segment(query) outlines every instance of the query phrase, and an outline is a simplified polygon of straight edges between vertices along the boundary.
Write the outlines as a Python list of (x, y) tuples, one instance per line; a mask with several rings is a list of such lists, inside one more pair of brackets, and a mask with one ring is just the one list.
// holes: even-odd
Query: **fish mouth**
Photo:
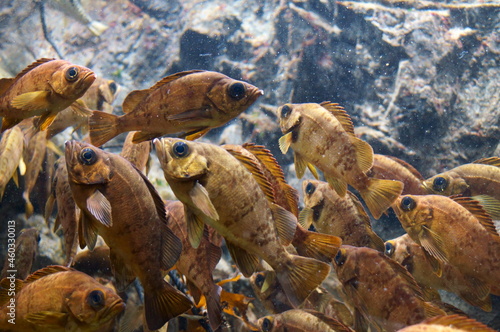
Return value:
[(113, 318), (120, 313), (125, 310), (126, 305), (122, 299), (118, 298), (109, 305), (102, 309), (98, 314), (98, 319), (99, 321), (104, 322), (109, 320)]

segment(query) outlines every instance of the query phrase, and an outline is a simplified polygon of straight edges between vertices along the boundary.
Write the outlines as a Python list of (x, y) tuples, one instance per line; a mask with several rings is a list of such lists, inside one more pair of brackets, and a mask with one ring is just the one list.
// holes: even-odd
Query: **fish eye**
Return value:
[(72, 67), (68, 69), (65, 74), (65, 77), (67, 81), (71, 82), (75, 81), (78, 77), (79, 72), (77, 67)]
[(238, 101), (245, 97), (246, 91), (245, 87), (242, 83), (238, 82), (237, 82), (230, 85), (229, 90), (229, 96), (233, 99)]
[(117, 90), (117, 86), (115, 82), (114, 81), (110, 81), (109, 86), (109, 88), (111, 92), (114, 95), (115, 94)]
[(291, 111), (292, 110), (290, 106), (286, 105), (284, 105), (283, 107), (282, 105), (281, 112), (281, 116), (282, 118), (286, 118), (290, 115)]
[(313, 194), (314, 193), (316, 188), (314, 184), (310, 182), (309, 182), (306, 187), (305, 190), (306, 194), (309, 195)]
[(82, 163), (86, 165), (90, 165), (94, 164), (97, 160), (97, 156), (95, 152), (95, 151), (90, 148), (85, 148), (81, 151), (80, 155), (80, 159)]
[(338, 266), (342, 266), (344, 264), (346, 260), (345, 249), (339, 249), (334, 259), (334, 260), (337, 265)]
[(93, 308), (97, 310), (103, 307), (105, 303), (104, 296), (103, 292), (99, 290), (92, 290), (87, 297), (87, 304), (91, 306)]
[(258, 273), (255, 280), (255, 284), (260, 288), (262, 288), (265, 278), (264, 274), (263, 273), (259, 273), (259, 275)]
[(272, 330), (273, 324), (271, 319), (266, 317), (262, 322), (261, 327), (262, 331), (266, 332), (270, 332)]
[(386, 256), (391, 257), (394, 253), (395, 248), (394, 247), (393, 243), (392, 243), (389, 241), (385, 243), (385, 252), (384, 252)]
[(175, 157), (180, 158), (187, 156), (189, 153), (189, 149), (188, 145), (184, 142), (183, 141), (179, 141), (174, 144), (172, 149), (175, 156)]
[(401, 204), (400, 205), (402, 210), (406, 211), (410, 211), (414, 209), (416, 205), (416, 203), (413, 198), (409, 197), (410, 196), (406, 196), (401, 200)]
[(448, 181), (443, 177), (436, 177), (433, 182), (433, 188), (435, 191), (442, 192), (446, 189), (448, 185)]

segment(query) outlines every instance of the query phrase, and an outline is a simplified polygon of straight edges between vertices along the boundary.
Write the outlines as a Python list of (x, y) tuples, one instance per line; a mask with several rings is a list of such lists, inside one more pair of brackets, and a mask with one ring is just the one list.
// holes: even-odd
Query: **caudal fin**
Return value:
[(284, 269), (276, 273), (278, 279), (281, 285), (292, 305), (296, 307), (300, 306), (310, 294), (311, 292), (319, 286), (328, 275), (330, 271), (330, 265), (312, 258), (303, 257), (301, 256), (291, 255), (291, 264), (287, 264)]
[(144, 303), (145, 307), (145, 314), (147, 325), (150, 330), (155, 330), (159, 329), (171, 319), (180, 315), (190, 309), (193, 304), (185, 295), (164, 281), (162, 290), (154, 290), (147, 292), (145, 291)]
[(99, 111), (93, 111), (92, 115), (89, 119), (89, 133), (91, 144), (98, 147), (102, 145), (121, 133), (121, 132), (118, 126), (119, 121), (119, 117), (115, 115)]
[(220, 286), (215, 285), (208, 296), (206, 294), (207, 308), (207, 312), (210, 326), (213, 331), (216, 331), (222, 323), (222, 306), (220, 302), (220, 298), (222, 289)]
[(298, 253), (303, 256), (314, 258), (326, 262), (330, 262), (335, 256), (342, 243), (341, 238), (336, 236), (314, 232), (308, 231), (300, 226), (297, 226), (297, 231), (294, 239), (292, 243), (296, 248)]
[(402, 192), (403, 188), (403, 182), (392, 180), (385, 180), (370, 178), (368, 187), (364, 190), (361, 190), (360, 193), (372, 215), (375, 219), (379, 219), (384, 212), (392, 205)]

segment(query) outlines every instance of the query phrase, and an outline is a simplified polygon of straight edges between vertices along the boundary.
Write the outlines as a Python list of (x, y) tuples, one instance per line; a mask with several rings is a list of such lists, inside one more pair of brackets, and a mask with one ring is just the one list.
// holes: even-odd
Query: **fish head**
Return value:
[(125, 302), (111, 289), (101, 285), (91, 277), (92, 280), (87, 280), (87, 278), (82, 278), (81, 282), (75, 281), (75, 289), (66, 300), (66, 305), (73, 316), (83, 325), (97, 326), (107, 322), (115, 317), (125, 309)]
[(412, 239), (416, 239), (424, 227), (431, 227), (434, 217), (434, 212), (432, 206), (432, 199), (433, 195), (406, 195), (399, 197), (392, 206), (402, 226)]
[(280, 326), (281, 328), (282, 324), (280, 324), (279, 319), (276, 319), (276, 316), (269, 315), (258, 319), (257, 324), (261, 331), (266, 332), (274, 332), (281, 331)]
[(110, 181), (113, 175), (111, 161), (108, 153), (92, 145), (82, 142), (73, 140), (65, 142), (65, 153), (66, 165), (68, 172), (68, 176), (69, 180), (75, 183), (88, 185), (99, 184), (104, 184)]
[(280, 127), (283, 134), (287, 134), (291, 132), (296, 134), (302, 119), (302, 115), (300, 111), (300, 104), (285, 104), (278, 108), (277, 113), (279, 120)]
[(56, 94), (63, 96), (66, 99), (78, 99), (86, 92), (96, 79), (96, 77), (93, 71), (83, 66), (75, 65), (63, 60), (58, 60), (62, 62), (53, 73), (48, 83)]
[(309, 211), (308, 216), (312, 222), (316, 223), (320, 218), (323, 210), (325, 199), (324, 201), (325, 196), (324, 193), (325, 185), (328, 186), (328, 184), (320, 181), (314, 180), (306, 180), (302, 182), (302, 186), (304, 197), (304, 210)]
[(263, 95), (263, 91), (248, 83), (241, 81), (235, 80), (223, 75), (221, 79), (216, 79), (207, 94), (207, 96), (216, 107), (220, 111), (228, 115), (232, 118), (240, 114), (253, 104), (257, 99), (259, 97)]
[(333, 260), (333, 265), (336, 271), (339, 280), (344, 286), (348, 284), (356, 283), (358, 275), (358, 268), (356, 262), (357, 250), (358, 248), (352, 246), (346, 245), (342, 245)]
[(117, 95), (120, 90), (120, 86), (114, 81), (113, 80), (109, 80), (101, 79), (99, 82), (99, 99), (101, 99), (106, 102), (106, 103), (111, 104), (113, 103)]
[(424, 188), (431, 194), (434, 194), (448, 196), (460, 194), (466, 191), (469, 187), (464, 179), (457, 173), (452, 171), (448, 171), (434, 176), (424, 181), (423, 184)]
[(200, 143), (174, 138), (163, 138), (154, 140), (155, 149), (167, 181), (171, 180), (176, 181), (188, 181), (197, 180), (207, 173), (208, 169), (208, 162), (206, 158), (203, 154), (203, 149), (200, 148)]
[(411, 252), (411, 247), (414, 245), (419, 246), (412, 241), (408, 234), (405, 234), (399, 237), (385, 242), (385, 255), (397, 262), (407, 269), (411, 274), (412, 268), (412, 260), (413, 256)]

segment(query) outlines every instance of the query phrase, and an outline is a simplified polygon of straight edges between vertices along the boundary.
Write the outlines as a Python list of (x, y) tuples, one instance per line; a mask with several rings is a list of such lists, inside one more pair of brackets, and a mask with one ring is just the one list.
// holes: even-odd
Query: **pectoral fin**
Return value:
[(92, 115), (93, 113), (88, 107), (85, 102), (81, 99), (78, 99), (70, 105), (71, 110), (76, 114), (82, 117), (88, 117)]
[(210, 131), (211, 128), (209, 127), (190, 132), (185, 134), (184, 138), (187, 140), (191, 141), (199, 138), (203, 136)]
[(312, 223), (313, 210), (309, 208), (304, 208), (299, 214), (298, 221), (300, 225), (306, 229), (309, 229)]
[(205, 215), (209, 218), (213, 220), (218, 220), (219, 216), (216, 210), (211, 201), (208, 193), (206, 189), (198, 182), (196, 182), (192, 189), (189, 191), (189, 195), (194, 205)]
[(347, 189), (347, 183), (341, 179), (330, 176), (325, 175), (325, 179), (329, 184), (337, 193), (340, 197), (344, 197), (346, 195)]
[(92, 215), (102, 224), (107, 227), (111, 227), (113, 223), (112, 222), (111, 205), (107, 198), (97, 189), (87, 200), (87, 208)]
[(205, 108), (199, 108), (201, 109), (196, 109), (188, 110), (178, 114), (171, 115), (167, 117), (167, 120), (174, 121), (194, 121), (194, 120), (198, 121), (204, 119), (212, 119), (212, 117), (209, 109)]
[(37, 111), (48, 111), (51, 106), (48, 97), (51, 93), (48, 91), (35, 91), (33, 92), (28, 92), (17, 96), (12, 99), (11, 105), (15, 108), (28, 112)]
[(286, 154), (292, 142), (292, 132), (286, 134), (279, 139), (279, 147), (282, 153), (285, 154)]
[(280, 240), (280, 243), (285, 246), (289, 245), (292, 241), (294, 237), (296, 230), (297, 225), (297, 221), (294, 215), (290, 212), (278, 205), (271, 203), (270, 205), (278, 235)]
[(30, 313), (24, 316), (24, 319), (29, 322), (36, 325), (41, 326), (48, 328), (59, 329), (63, 328), (66, 325), (69, 315), (66, 313), (47, 311), (40, 311), (42, 312)]
[(98, 231), (94, 224), (94, 223), (90, 217), (87, 217), (85, 212), (81, 211), (80, 216), (80, 221), (78, 226), (79, 228), (78, 232), (80, 247), (82, 250), (86, 245), (91, 251), (94, 249), (97, 239)]
[(188, 238), (190, 243), (193, 248), (198, 248), (203, 237), (204, 229), (204, 222), (197, 216), (191, 210), (185, 206), (185, 217), (187, 226)]
[(37, 119), (34, 123), (35, 128), (37, 128), (42, 131), (46, 130), (53, 122), (55, 119), (57, 115), (57, 113), (46, 112)]

